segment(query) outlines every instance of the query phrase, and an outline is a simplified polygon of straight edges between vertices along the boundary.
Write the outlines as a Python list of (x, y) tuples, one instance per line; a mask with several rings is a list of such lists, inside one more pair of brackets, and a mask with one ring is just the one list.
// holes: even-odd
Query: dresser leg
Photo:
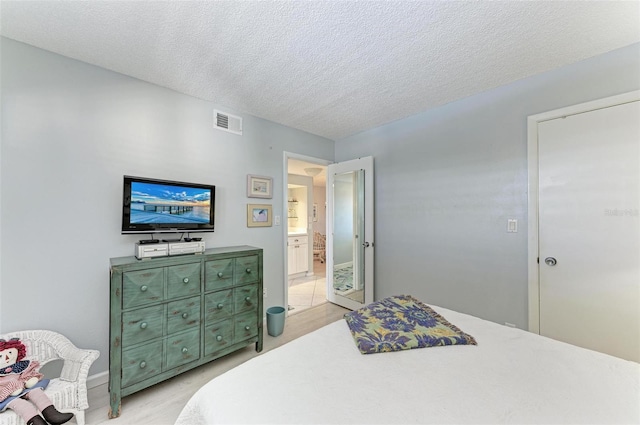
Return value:
[[(115, 406), (112, 404), (109, 409), (108, 414), (108, 418), (111, 419), (119, 417), (121, 413), (121, 403), (119, 399), (116, 406)], [(114, 412), (114, 407), (116, 407), (115, 410), (115, 415)]]

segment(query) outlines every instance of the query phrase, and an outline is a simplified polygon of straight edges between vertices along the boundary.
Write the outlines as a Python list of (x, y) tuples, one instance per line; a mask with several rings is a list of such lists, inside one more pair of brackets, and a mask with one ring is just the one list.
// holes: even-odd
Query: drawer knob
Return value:
[(188, 317), (188, 312), (187, 314), (186, 312), (182, 314), (182, 318), (185, 319)]
[(187, 277), (183, 278), (183, 282), (186, 284), (187, 283), (189, 283), (189, 279), (190, 278)]
[(143, 322), (140, 324), (140, 328), (142, 329), (146, 329), (148, 325), (147, 322)]
[(140, 291), (142, 292), (146, 292), (148, 290), (148, 286), (146, 285), (144, 285), (140, 287)]
[(142, 370), (143, 369), (146, 367), (146, 363), (147, 362), (144, 361), (140, 362), (139, 366)]
[(246, 298), (245, 296), (245, 301), (248, 303), (252, 302), (251, 301), (251, 297), (247, 296)]
[(223, 273), (222, 272), (218, 272), (217, 275), (220, 279), (221, 278), (223, 277)]
[(218, 341), (222, 341), (223, 337), (221, 335), (217, 335), (219, 336), (216, 336), (216, 340)]
[(224, 305), (223, 303), (219, 303), (217, 306), (218, 309), (223, 309)]
[(251, 268), (246, 268), (246, 273), (251, 273)]
[(183, 352), (181, 353), (186, 353), (188, 352), (188, 348), (187, 347), (183, 347), (181, 351)]
[(250, 326), (246, 325), (248, 326), (245, 326), (245, 330), (248, 331), (250, 330)]

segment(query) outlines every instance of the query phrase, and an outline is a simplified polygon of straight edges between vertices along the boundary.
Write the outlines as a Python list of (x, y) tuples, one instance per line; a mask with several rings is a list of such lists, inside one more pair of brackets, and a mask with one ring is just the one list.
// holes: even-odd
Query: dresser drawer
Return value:
[(123, 273), (123, 281), (122, 308), (128, 308), (147, 304), (163, 300), (164, 292), (164, 268), (154, 268), (150, 269)]
[(224, 321), (218, 322), (206, 328), (205, 333), (205, 349), (204, 351), (205, 355), (209, 355), (218, 351), (233, 343), (233, 320), (226, 320)]
[(245, 286), (234, 288), (234, 313), (236, 314), (249, 311), (253, 311), (257, 310), (258, 306), (258, 290), (257, 286), (253, 285), (248, 285), (250, 286)]
[(190, 264), (186, 264), (168, 267), (167, 278), (167, 291), (169, 299), (182, 296), (192, 295), (196, 295), (201, 292), (200, 283), (200, 263), (194, 263)]
[(205, 296), (205, 325), (229, 318), (233, 315), (233, 308), (234, 302), (232, 289), (225, 290), (211, 293)]
[(167, 333), (170, 334), (191, 328), (196, 327), (200, 324), (200, 296), (171, 302), (168, 304), (167, 321)]
[(164, 305), (157, 305), (123, 313), (122, 316), (122, 343), (124, 347), (153, 339), (163, 335), (164, 321)]
[(205, 291), (208, 291), (227, 288), (233, 286), (234, 268), (234, 259), (223, 259), (219, 260), (209, 261), (205, 263)]
[(123, 351), (122, 356), (122, 386), (125, 387), (153, 376), (161, 372), (162, 366), (162, 342), (161, 340), (132, 349)]
[(234, 342), (238, 342), (252, 337), (258, 335), (258, 328), (257, 319), (255, 313), (248, 313), (240, 315), (234, 317)]
[(259, 280), (258, 259), (258, 255), (253, 255), (251, 256), (239, 257), (235, 259), (235, 272), (234, 276), (236, 285), (241, 285), (241, 284), (257, 282)]
[(164, 369), (165, 371), (196, 360), (200, 358), (200, 334), (199, 329), (194, 329), (194, 330), (170, 336), (165, 341), (166, 347), (165, 351), (166, 355), (166, 365)]

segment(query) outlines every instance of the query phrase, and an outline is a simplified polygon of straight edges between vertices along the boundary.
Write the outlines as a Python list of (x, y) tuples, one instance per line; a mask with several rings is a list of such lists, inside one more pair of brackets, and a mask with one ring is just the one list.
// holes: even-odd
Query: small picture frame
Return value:
[(312, 218), (313, 222), (317, 222), (318, 220), (318, 213), (317, 208), (318, 210), (318, 206), (315, 202), (313, 205)]
[(272, 205), (264, 204), (247, 204), (247, 227), (272, 227)]
[(247, 197), (254, 198), (262, 198), (271, 199), (273, 196), (273, 178), (265, 176), (251, 175), (250, 173), (247, 177)]

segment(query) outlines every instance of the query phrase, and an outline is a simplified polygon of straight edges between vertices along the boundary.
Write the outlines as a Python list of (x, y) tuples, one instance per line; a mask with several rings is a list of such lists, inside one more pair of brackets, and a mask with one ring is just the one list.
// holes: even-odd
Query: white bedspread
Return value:
[(257, 357), (212, 380), (197, 392), (186, 405), (175, 424), (182, 425), (231, 424), (553, 424), (589, 423), (596, 424), (640, 423), (640, 364), (591, 351), (438, 307), (431, 306), (449, 321), (476, 338), (478, 345), (435, 347), (388, 353), (364, 355), (358, 352), (345, 320), (341, 320)]

